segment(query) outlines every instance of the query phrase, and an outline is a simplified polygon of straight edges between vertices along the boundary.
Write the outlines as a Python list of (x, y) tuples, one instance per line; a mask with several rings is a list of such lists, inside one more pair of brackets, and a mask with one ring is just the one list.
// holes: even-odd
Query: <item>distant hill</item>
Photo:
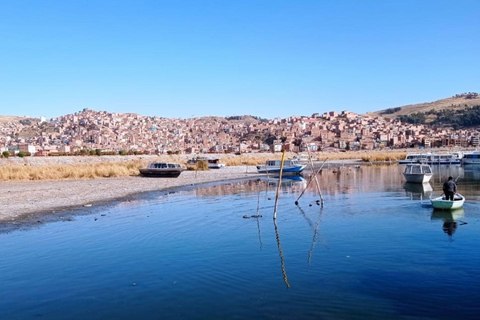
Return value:
[[(375, 116), (380, 116), (388, 118), (396, 118), (400, 116), (409, 115), (416, 113), (424, 113), (426, 114), (431, 113), (432, 110), (437, 111), (448, 109), (448, 110), (457, 111), (480, 105), (480, 94), (473, 92), (458, 94), (452, 97), (431, 102), (427, 102), (402, 106), (394, 108), (390, 108), (368, 113), (366, 115)], [(433, 121), (434, 115), (429, 115), (427, 120)]]
[(0, 123), (15, 122), (19, 122), (20, 120), (29, 119), (28, 117), (14, 116), (0, 115)]
[[(399, 118), (403, 121), (410, 119), (404, 119), (412, 115), (414, 119), (416, 115), (421, 114), (422, 118), (419, 123), (433, 124), (439, 120), (445, 123), (449, 116), (462, 117), (471, 115), (473, 111), (466, 113), (466, 109), (472, 108), (478, 106), (478, 110), (473, 110), (478, 114), (480, 111), (480, 95), (475, 92), (469, 92), (456, 95), (452, 97), (431, 102), (427, 102), (402, 106), (366, 113), (366, 115), (375, 117), (379, 116), (387, 118)], [(215, 116), (201, 117), (203, 120), (220, 121), (230, 121), (248, 123), (256, 123), (269, 120), (258, 117), (249, 115), (244, 115), (240, 116), (220, 117)], [(23, 116), (12, 116), (0, 115), (0, 124), (8, 122), (20, 122), (25, 125), (38, 123), (39, 119)], [(480, 121), (480, 115), (474, 115), (479, 119), (470, 125), (476, 125), (476, 122)], [(458, 126), (465, 126), (465, 124), (459, 123)], [(27, 135), (32, 133), (28, 132)]]

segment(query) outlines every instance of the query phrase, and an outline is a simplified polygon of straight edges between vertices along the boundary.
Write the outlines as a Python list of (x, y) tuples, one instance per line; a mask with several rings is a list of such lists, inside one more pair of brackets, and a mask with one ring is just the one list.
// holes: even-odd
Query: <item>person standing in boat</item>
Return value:
[(449, 176), (447, 181), (443, 184), (443, 191), (445, 195), (445, 199), (453, 201), (454, 200), (454, 196), (457, 190), (457, 187), (455, 182), (453, 181), (453, 177)]

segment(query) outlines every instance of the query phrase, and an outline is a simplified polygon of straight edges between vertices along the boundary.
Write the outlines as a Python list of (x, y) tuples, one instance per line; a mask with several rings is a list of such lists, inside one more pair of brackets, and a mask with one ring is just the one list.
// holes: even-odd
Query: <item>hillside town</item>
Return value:
[(42, 156), (80, 154), (95, 151), (99, 154), (121, 154), (134, 153), (157, 154), (175, 153), (180, 154), (279, 152), (283, 149), (294, 152), (335, 150), (369, 150), (386, 148), (441, 147), (477, 147), (479, 143), (479, 132), (473, 129), (465, 130), (456, 130), (445, 128), (435, 128), (428, 125), (403, 123), (397, 119), (390, 119), (358, 114), (349, 111), (316, 113), (310, 116), (293, 116), (283, 119), (278, 118), (269, 120), (249, 116), (233, 117), (207, 117), (184, 119), (172, 119), (155, 116), (145, 116), (133, 113), (114, 113), (84, 109), (82, 111), (47, 120), (43, 118), (39, 119), (25, 118), (21, 120), (0, 123), (0, 154), (6, 151), (11, 155), (19, 154)]

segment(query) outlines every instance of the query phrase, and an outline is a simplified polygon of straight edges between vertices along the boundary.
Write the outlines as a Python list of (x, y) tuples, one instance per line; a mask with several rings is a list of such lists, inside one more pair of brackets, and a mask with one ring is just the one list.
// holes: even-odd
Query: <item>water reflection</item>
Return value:
[(259, 212), (260, 208), (260, 192), (258, 192), (257, 207), (256, 215), (257, 225), (259, 240), (260, 248), (262, 251), (263, 245), (261, 235), (260, 222), (259, 220), (260, 216)]
[[(194, 191), (197, 197), (214, 196), (219, 196), (235, 194), (239, 194), (254, 193), (262, 191), (269, 191), (274, 186), (278, 185), (278, 177), (268, 176), (270, 177), (265, 176), (254, 180), (248, 180), (231, 183), (217, 184), (197, 187)], [(283, 193), (299, 193), (306, 187), (306, 179), (300, 176), (296, 176), (294, 177), (282, 177), (282, 181), (281, 184)]]
[(443, 220), (442, 230), (451, 237), (454, 234), (458, 227), (459, 219), (464, 217), (464, 208), (460, 208), (455, 210), (440, 210), (434, 209), (431, 218), (434, 219), (439, 219)]
[(430, 198), (432, 195), (433, 189), (430, 183), (426, 183), (422, 184), (406, 182), (404, 185), (404, 188), (408, 197), (409, 197), (413, 200), (422, 200), (426, 198)]
[(434, 174), (430, 182), (433, 183), (434, 188), (434, 190), (436, 185), (440, 185), (442, 184), (447, 180), (449, 176), (451, 176), (458, 180), (459, 179), (463, 179), (464, 177), (464, 169), (462, 166), (458, 165), (435, 165), (437, 166), (432, 166), (432, 170)]
[(480, 180), (480, 165), (470, 164), (468, 164), (463, 166), (464, 170), (464, 177), (470, 179)]
[[(305, 187), (307, 182), (306, 183), (306, 179), (302, 176), (298, 175), (294, 176), (282, 176), (281, 183), (282, 186), (301, 186)], [(261, 177), (259, 180), (264, 181), (270, 185), (277, 185), (279, 180), (279, 176), (274, 176), (270, 175), (270, 176)]]
[(320, 226), (323, 209), (323, 205), (320, 209), (316, 223), (314, 225), (311, 219), (306, 215), (304, 210), (297, 204), (297, 208), (298, 208), (302, 216), (304, 217), (308, 224), (313, 230), (313, 236), (312, 240), (311, 247), (308, 254), (308, 263), (310, 266), (312, 255), (312, 254), (314, 250), (318, 235), (319, 231), (319, 226)]
[(322, 207), (319, 212), (317, 223), (316, 223), (312, 241), (311, 248), (309, 251), (308, 256), (308, 263), (310, 266), (312, 254), (315, 247), (316, 242), (318, 234), (318, 232), (321, 220), (322, 210), (323, 212), (323, 207)]
[(273, 219), (277, 244), (278, 249), (280, 258), (282, 274), (283, 274), (283, 279), (288, 289), (290, 286), (290, 285), (288, 281), (287, 273), (286, 272), (284, 259), (283, 252), (280, 242), (280, 238), (277, 224), (276, 219)]
[[(416, 199), (427, 199), (431, 196), (442, 194), (442, 185), (450, 175), (457, 180), (458, 192), (467, 197), (467, 201), (480, 201), (480, 166), (471, 167), (453, 166), (432, 166), (434, 174), (429, 184), (414, 184), (406, 183), (402, 174), (404, 167), (400, 165), (375, 166), (348, 167), (324, 169), (316, 175), (323, 195), (333, 197), (366, 192), (378, 192), (404, 190), (409, 198)], [(256, 179), (237, 182), (203, 186), (198, 187), (190, 192), (194, 192), (198, 197), (253, 193), (261, 191), (271, 191), (278, 183), (278, 177), (272, 176), (264, 176)], [(308, 172), (303, 176), (282, 177), (282, 193), (300, 194), (304, 191), (308, 194), (318, 194), (316, 183), (312, 179), (313, 173)]]

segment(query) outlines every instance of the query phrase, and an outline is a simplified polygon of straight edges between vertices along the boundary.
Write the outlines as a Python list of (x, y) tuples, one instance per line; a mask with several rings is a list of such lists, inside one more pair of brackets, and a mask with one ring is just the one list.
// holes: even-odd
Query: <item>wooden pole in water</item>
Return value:
[(279, 177), (276, 194), (274, 209), (274, 212), (273, 219), (276, 219), (277, 210), (277, 206), (278, 202), (279, 194), (281, 188), (281, 184), (283, 171), (284, 161), (286, 152), (284, 148), (281, 160), (280, 171)]
[[(321, 201), (322, 208), (324, 202), (323, 198), (319, 184), (316, 173), (314, 176), (315, 182), (316, 180), (317, 190), (318, 191)], [(311, 167), (313, 173), (314, 171), (314, 169), (313, 162), (310, 155), (309, 147), (307, 145), (307, 151), (309, 155), (309, 160)]]
[[(313, 182), (313, 177), (310, 177), (310, 179), (307, 184), (307, 185), (301, 193), (295, 202), (296, 205), (298, 205), (298, 202), (300, 198), (301, 198), (311, 182), (312, 180)], [(317, 171), (313, 173), (315, 177), (320, 171), (321, 171), (324, 165), (328, 159), (329, 158), (326, 158), (320, 167)]]

